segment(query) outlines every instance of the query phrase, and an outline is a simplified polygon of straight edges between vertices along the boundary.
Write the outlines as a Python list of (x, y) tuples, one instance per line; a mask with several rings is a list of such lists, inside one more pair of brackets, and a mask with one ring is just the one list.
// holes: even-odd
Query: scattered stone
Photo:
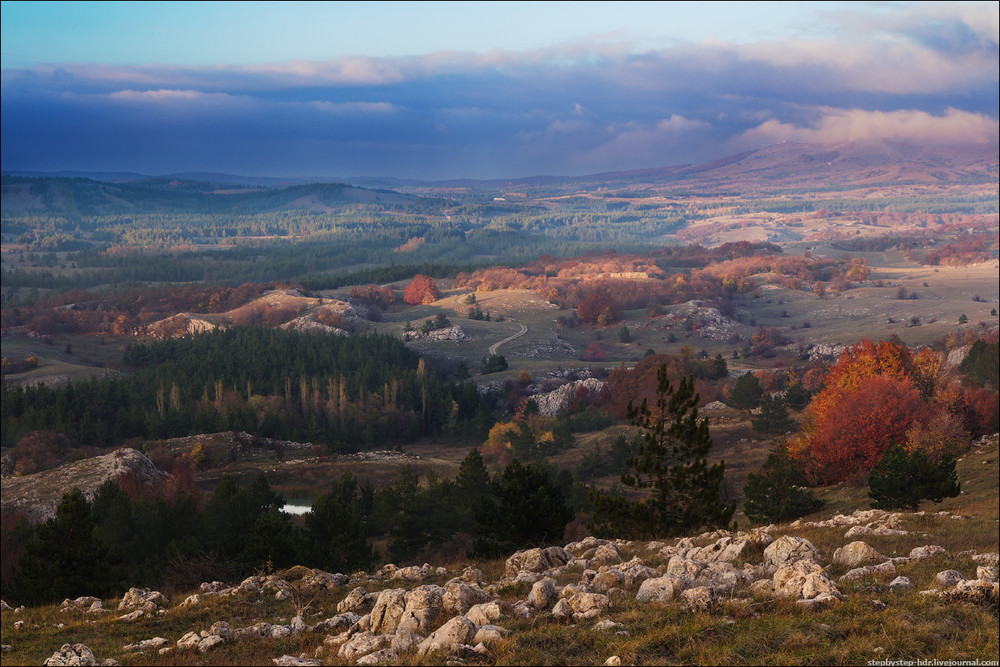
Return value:
[(984, 565), (988, 566), (997, 567), (1000, 565), (1000, 554), (996, 553), (985, 553), (974, 555), (971, 557), (973, 561), (980, 565)]
[(484, 625), (478, 628), (472, 640), (476, 644), (481, 644), (488, 646), (503, 640), (505, 636), (509, 634), (509, 631), (494, 625)]
[(780, 566), (802, 560), (816, 561), (818, 557), (817, 553), (811, 542), (803, 538), (786, 535), (779, 538), (767, 546), (764, 551), (764, 560), (767, 565)]
[(96, 606), (102, 612), (104, 611), (102, 602), (99, 598), (91, 596), (82, 596), (74, 599), (65, 599), (61, 604), (59, 611), (63, 613), (68, 612), (83, 612), (88, 611)]
[(869, 565), (882, 563), (889, 559), (880, 553), (863, 541), (855, 541), (835, 550), (833, 557), (833, 564), (851, 569)]
[(348, 593), (348, 594), (337, 606), (337, 612), (340, 613), (352, 612), (357, 613), (371, 607), (376, 600), (376, 596), (368, 593), (363, 587), (356, 587)]
[(912, 588), (912, 584), (909, 578), (904, 576), (898, 576), (889, 583), (889, 588), (897, 590), (908, 590)]
[(916, 547), (911, 550), (909, 557), (912, 560), (922, 560), (947, 553), (945, 549), (938, 545), (926, 545), (924, 546)]
[(340, 646), (337, 653), (338, 657), (351, 661), (356, 661), (360, 658), (383, 648), (389, 639), (384, 635), (376, 634), (370, 631), (364, 631), (355, 634)]
[(839, 591), (833, 581), (829, 579), (824, 569), (813, 560), (805, 559), (781, 566), (776, 572), (773, 579), (775, 595), (805, 599), (812, 599), (823, 593), (839, 594)]
[(427, 634), (435, 627), (444, 610), (443, 598), (444, 588), (434, 585), (424, 585), (409, 591), (405, 596), (405, 608), (395, 631), (400, 634), (413, 633)]
[(814, 598), (797, 600), (796, 603), (799, 607), (807, 611), (816, 611), (827, 608), (841, 601), (838, 596), (832, 593), (821, 593)]
[(399, 655), (397, 651), (391, 648), (385, 648), (370, 653), (356, 660), (356, 664), (365, 666), (374, 665), (393, 665), (399, 663)]
[(131, 622), (137, 620), (142, 617), (146, 614), (145, 610), (141, 609), (136, 609), (136, 610), (118, 617), (117, 620), (127, 622)]
[(405, 609), (406, 603), (405, 597), (406, 593), (405, 589), (398, 588), (396, 589), (387, 589), (380, 592), (370, 615), (370, 627), (372, 632), (378, 635), (387, 634), (392, 634), (396, 629)]
[(976, 579), (997, 582), (998, 580), (998, 568), (994, 566), (978, 566), (977, 569)]
[(661, 577), (653, 578), (645, 580), (640, 586), (635, 599), (640, 602), (654, 602), (665, 603), (670, 601), (682, 591), (689, 587), (689, 581), (677, 576), (668, 575)]
[(954, 589), (942, 592), (940, 597), (943, 601), (951, 603), (966, 603), (997, 606), (1000, 598), (1000, 585), (996, 582), (977, 580), (961, 580)]
[(519, 551), (509, 557), (505, 563), (505, 577), (514, 579), (520, 571), (537, 572), (542, 572), (565, 565), (573, 559), (573, 555), (561, 547), (549, 547), (545, 548), (537, 548)]
[(590, 560), (592, 566), (611, 565), (617, 564), (622, 561), (620, 551), (615, 544), (609, 542), (596, 548)]
[(323, 664), (321, 660), (310, 658), (306, 658), (304, 654), (297, 657), (286, 654), (271, 660), (277, 667), (318, 667)]
[(201, 595), (196, 593), (189, 596), (179, 605), (183, 607), (188, 606), (193, 606), (201, 603), (202, 600)]
[(99, 664), (92, 651), (85, 645), (81, 643), (75, 644), (65, 644), (49, 658), (44, 661), (43, 665), (56, 667), (63, 666), (87, 666)]
[(169, 643), (168, 639), (161, 637), (153, 637), (155, 638), (139, 641), (141, 642), (126, 645), (123, 647), (123, 651), (135, 653), (141, 653), (153, 649), (159, 649)]
[(623, 664), (621, 658), (616, 655), (612, 655), (602, 664), (608, 667), (619, 667)]
[(486, 626), (500, 621), (504, 614), (504, 603), (497, 601), (493, 601), (475, 605), (468, 610), (465, 615), (467, 618), (478, 626)]
[(895, 564), (890, 560), (878, 565), (873, 565), (851, 569), (839, 578), (839, 581), (850, 581), (871, 576), (882, 577), (887, 577), (894, 576), (896, 572)]
[(443, 601), (444, 610), (455, 615), (465, 614), (472, 606), (490, 601), (491, 596), (480, 588), (455, 580), (446, 583), (444, 588)]
[(527, 604), (538, 610), (546, 609), (555, 602), (558, 596), (554, 580), (547, 578), (533, 584), (526, 600)]
[(148, 612), (153, 612), (161, 608), (166, 608), (169, 603), (166, 597), (159, 592), (148, 589), (143, 589), (132, 587), (125, 595), (118, 605), (118, 611), (123, 611), (142, 610)]
[(422, 657), (434, 652), (444, 650), (450, 650), (457, 645), (466, 644), (474, 637), (477, 629), (473, 623), (463, 616), (456, 616), (437, 629), (420, 644), (417, 651), (418, 656)]
[(954, 587), (960, 582), (965, 580), (965, 577), (959, 572), (955, 570), (946, 570), (937, 573), (934, 578), (933, 583), (934, 588), (945, 589)]
[(685, 607), (691, 610), (703, 611), (707, 611), (715, 607), (717, 603), (717, 599), (715, 591), (711, 587), (705, 586), (699, 586), (685, 590), (679, 593)]

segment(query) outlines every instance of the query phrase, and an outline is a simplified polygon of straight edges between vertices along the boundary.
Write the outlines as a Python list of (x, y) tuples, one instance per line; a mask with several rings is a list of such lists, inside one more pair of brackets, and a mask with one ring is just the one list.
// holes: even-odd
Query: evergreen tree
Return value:
[(747, 372), (738, 378), (733, 387), (727, 400), (728, 404), (735, 408), (749, 410), (756, 408), (759, 404), (764, 392), (760, 386), (757, 378), (752, 372)]
[(110, 560), (108, 551), (93, 537), (94, 525), (90, 504), (77, 487), (64, 495), (56, 510), (56, 516), (35, 527), (34, 533), (28, 541), (21, 560), (22, 568), (17, 577), (17, 590), (26, 602), (51, 602), (60, 598), (109, 593), (108, 567), (114, 565)]
[(815, 498), (812, 493), (802, 487), (805, 483), (804, 475), (794, 464), (788, 453), (786, 445), (782, 444), (771, 451), (758, 473), (749, 473), (744, 490), (744, 513), (753, 523), (763, 523), (793, 519), (818, 510), (826, 503), (822, 500)]
[(632, 342), (632, 336), (630, 331), (628, 327), (623, 323), (618, 330), (618, 337), (620, 342), (627, 344)]
[(804, 388), (800, 382), (796, 381), (788, 386), (785, 391), (784, 400), (787, 406), (793, 410), (800, 411), (806, 407), (811, 399), (811, 393)]
[(311, 562), (318, 567), (337, 572), (350, 572), (370, 567), (375, 559), (372, 548), (367, 544), (365, 518), (362, 512), (361, 496), (356, 479), (347, 470), (340, 480), (334, 482), (330, 493), (319, 496), (314, 503), (311, 512), (305, 515), (306, 543)]
[(758, 415), (752, 418), (751, 423), (754, 430), (764, 435), (772, 435), (785, 433), (795, 426), (795, 422), (790, 419), (784, 401), (780, 398), (774, 398), (766, 394), (760, 399), (760, 411)]
[(961, 489), (957, 479), (954, 459), (948, 454), (937, 464), (922, 451), (918, 450), (908, 453), (898, 445), (888, 451), (878, 465), (869, 472), (868, 481), (873, 508), (886, 510), (900, 508), (916, 510), (922, 500), (929, 499), (939, 504), (944, 498), (958, 496)]
[(505, 555), (521, 548), (554, 543), (562, 539), (566, 524), (574, 518), (574, 510), (567, 506), (565, 496), (561, 487), (544, 468), (534, 464), (525, 467), (516, 459), (492, 477), (489, 495), (484, 498), (475, 509), (476, 529), (473, 553), (481, 557)]
[(701, 529), (728, 525), (736, 508), (736, 503), (725, 503), (720, 495), (724, 473), (724, 462), (709, 466), (705, 458), (712, 444), (706, 419), (698, 419), (697, 400), (692, 376), (684, 377), (676, 390), (670, 384), (665, 363), (658, 369), (657, 405), (651, 410), (646, 401), (636, 410), (630, 401), (628, 412), (633, 424), (641, 429), (635, 445), (636, 455), (627, 461), (632, 474), (622, 475), (622, 483), (629, 487), (650, 490), (645, 498), (633, 502), (623, 496), (594, 491), (591, 495), (595, 510), (591, 528), (598, 534), (635, 538), (649, 538), (687, 534)]

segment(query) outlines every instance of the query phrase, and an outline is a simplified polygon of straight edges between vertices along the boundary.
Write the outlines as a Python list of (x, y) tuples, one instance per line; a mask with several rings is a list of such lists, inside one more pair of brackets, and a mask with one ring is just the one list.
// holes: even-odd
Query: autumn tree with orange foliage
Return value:
[(441, 296), (434, 281), (429, 277), (418, 273), (404, 290), (404, 301), (411, 305), (430, 304), (437, 300)]
[(826, 375), (823, 389), (809, 405), (802, 433), (793, 447), (796, 457), (804, 460), (808, 469), (819, 482), (830, 483), (842, 481), (857, 472), (871, 469), (893, 445), (907, 442), (907, 430), (916, 424), (925, 423), (936, 412), (927, 400), (933, 393), (939, 372), (938, 358), (930, 353), (913, 354), (899, 339), (875, 342), (866, 339), (845, 351)]

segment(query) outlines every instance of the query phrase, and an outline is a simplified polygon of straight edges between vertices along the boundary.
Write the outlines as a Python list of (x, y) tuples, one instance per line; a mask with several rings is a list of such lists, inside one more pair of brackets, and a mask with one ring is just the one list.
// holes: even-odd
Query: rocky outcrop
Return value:
[(537, 394), (532, 397), (538, 406), (539, 414), (548, 417), (555, 417), (561, 409), (569, 404), (580, 395), (596, 397), (604, 387), (604, 381), (593, 378), (588, 378), (570, 382), (550, 392)]
[(545, 572), (551, 569), (564, 566), (573, 559), (573, 555), (561, 547), (549, 547), (545, 548), (538, 548), (519, 551), (509, 557), (505, 563), (505, 577), (513, 579), (522, 571), (533, 572)]
[(99, 486), (107, 480), (128, 475), (150, 490), (169, 476), (160, 470), (142, 453), (134, 449), (123, 448), (105, 455), (85, 459), (34, 474), (1, 478), (0, 483), (0, 505), (4, 512), (22, 511), (29, 521), (38, 523), (55, 516), (55, 510), (66, 492), (74, 488), (79, 488), (88, 500), (92, 500)]

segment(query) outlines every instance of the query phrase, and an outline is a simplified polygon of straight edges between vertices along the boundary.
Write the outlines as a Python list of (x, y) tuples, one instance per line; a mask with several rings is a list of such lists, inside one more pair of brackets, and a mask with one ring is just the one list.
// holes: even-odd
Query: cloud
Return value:
[(926, 143), (982, 143), (995, 142), (1000, 132), (1000, 125), (997, 120), (983, 115), (949, 108), (944, 115), (937, 116), (918, 110), (901, 110), (886, 112), (855, 109), (847, 110), (828, 109), (820, 119), (808, 128), (771, 119), (744, 133), (735, 139), (737, 144), (758, 146), (784, 141), (797, 141), (809, 143), (835, 143), (880, 140)]

